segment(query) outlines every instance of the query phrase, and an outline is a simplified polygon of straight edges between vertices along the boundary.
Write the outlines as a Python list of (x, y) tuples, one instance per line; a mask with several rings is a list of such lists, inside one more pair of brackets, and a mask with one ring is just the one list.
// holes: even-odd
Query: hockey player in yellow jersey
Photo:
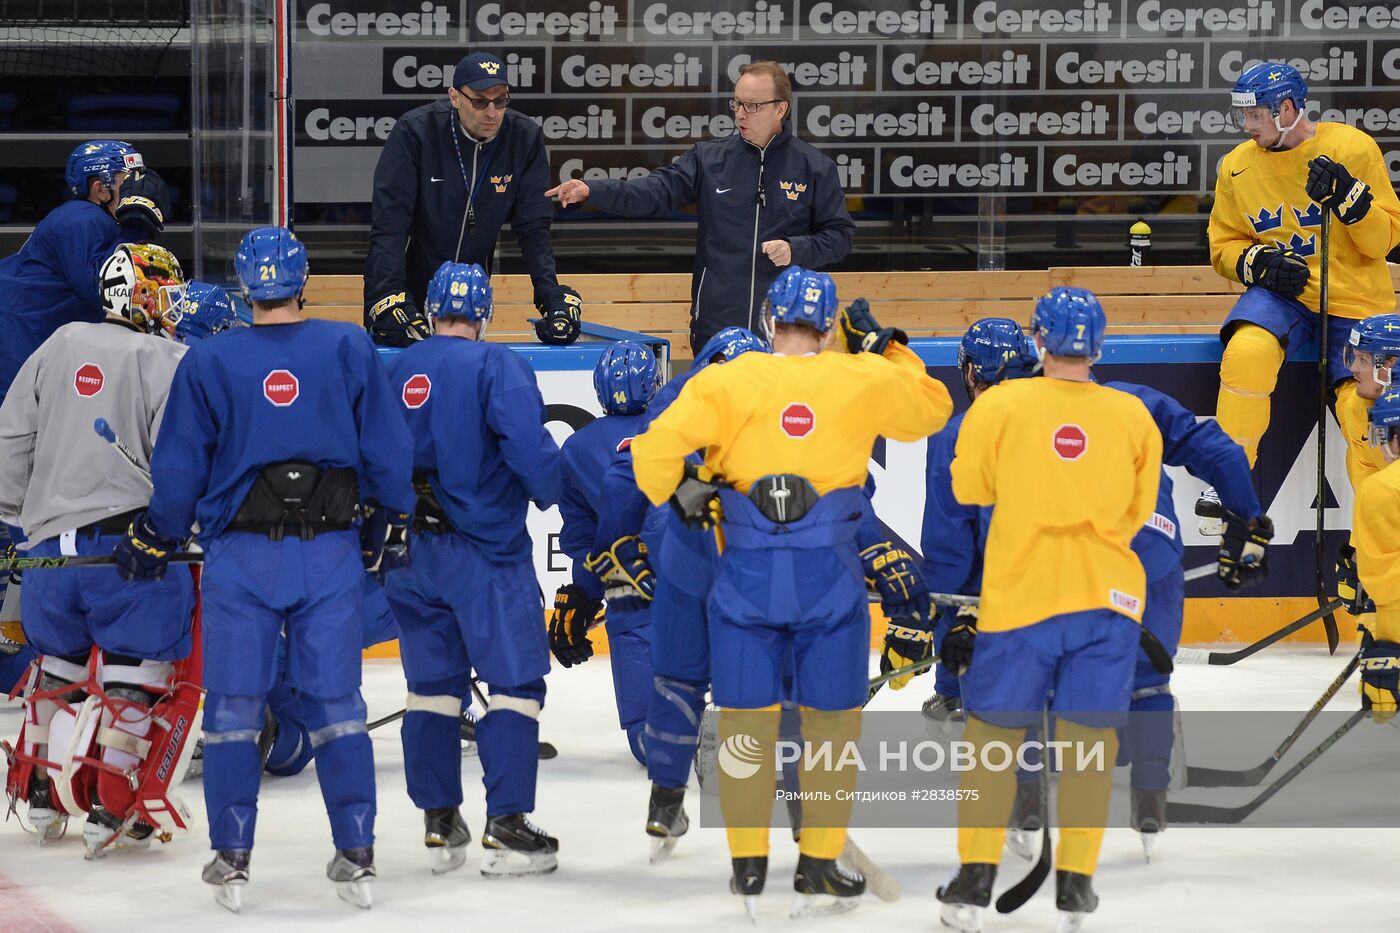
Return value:
[[(827, 742), (839, 750), (859, 735), (859, 709), (866, 699), (870, 625), (856, 531), (869, 506), (862, 489), (873, 443), (880, 436), (906, 442), (925, 437), (945, 425), (953, 406), (945, 386), (930, 378), (900, 331), (879, 328), (862, 301), (853, 305), (841, 322), (852, 355), (820, 352), (831, 336), (837, 308), (834, 282), (824, 274), (791, 267), (769, 290), (773, 354), (746, 354), (722, 367), (709, 367), (690, 380), (672, 405), (631, 445), (637, 485), (655, 505), (671, 500), (686, 522), (703, 526), (718, 520), (724, 553), (708, 603), (714, 700), (721, 709), (721, 739), (762, 757), (747, 779), (721, 769), (720, 793), (733, 861), (732, 888), (753, 916), (766, 879), (770, 814), (774, 799), (773, 745), (777, 737), (779, 701), (790, 698), (781, 681), (786, 659), (792, 658), (791, 698), (802, 708), (802, 736), (815, 747)], [(865, 882), (836, 863), (845, 839), (851, 799), (833, 792), (855, 784), (852, 767), (802, 769), (803, 814), (794, 917), (852, 909)], [(910, 645), (898, 653), (932, 655), (932, 619), (920, 629), (904, 629)], [(704, 473), (685, 463), (687, 453), (705, 448)], [(830, 801), (812, 800), (811, 791), (827, 790)]]
[(1400, 459), (1400, 390), (1390, 388), (1376, 400), (1369, 413), (1370, 423), (1369, 439), (1387, 465), (1362, 480), (1355, 495), (1352, 539), (1364, 594), (1374, 605), (1348, 607), (1375, 612), (1361, 615), (1361, 700), (1376, 722), (1388, 722), (1395, 716), (1400, 692), (1400, 545), (1394, 531), (1400, 524), (1400, 468), (1394, 464)]
[[(981, 748), (994, 741), (1017, 747), (1047, 704), (1055, 717), (1054, 738), (1103, 751), (1097, 769), (1064, 755), (1058, 800), (1061, 831), (1056, 857), (1057, 904), (1062, 914), (1061, 929), (1073, 929), (1098, 903), (1091, 884), (1107, 815), (1111, 773), (1117, 745), (1115, 730), (1128, 711), (1146, 591), (1145, 571), (1130, 545), (1155, 507), (1161, 466), (1162, 434), (1141, 399), (1091, 382), (1090, 367), (1101, 351), (1107, 320), (1095, 295), (1082, 289), (1058, 287), (1037, 300), (1030, 327), (1043, 362), (1044, 378), (1009, 381), (980, 396), (965, 415), (951, 466), (953, 495), (963, 504), (994, 507), (986, 547), (978, 627), (943, 641), (943, 661), (960, 667), (964, 707), (968, 715), (965, 739)], [(959, 870), (938, 892), (944, 924), (963, 931), (981, 930), (981, 911), (989, 902), (1017, 782), (1014, 769), (993, 770), (980, 765), (964, 773), (961, 787), (976, 793), (959, 804)]]
[(1252, 466), (1270, 419), (1270, 399), (1287, 346), (1316, 338), (1320, 290), (1321, 228), (1324, 211), (1331, 211), (1328, 334), (1330, 378), (1340, 408), (1356, 390), (1342, 361), (1342, 349), (1355, 320), (1395, 310), (1396, 300), (1385, 256), (1400, 243), (1400, 206), (1378, 146), (1366, 133), (1345, 124), (1312, 122), (1302, 114), (1309, 89), (1292, 65), (1265, 62), (1246, 69), (1233, 87), (1232, 100), (1235, 123), (1251, 136), (1222, 159), (1209, 226), (1211, 263), (1219, 274), (1248, 286), (1220, 329), (1225, 346), (1216, 416), (1223, 429), (1244, 448)]

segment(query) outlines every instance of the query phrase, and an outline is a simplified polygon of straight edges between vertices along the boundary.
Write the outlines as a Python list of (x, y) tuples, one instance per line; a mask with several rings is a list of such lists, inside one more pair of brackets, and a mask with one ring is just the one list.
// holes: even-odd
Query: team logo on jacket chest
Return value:
[(74, 378), (74, 387), (77, 394), (83, 397), (92, 397), (101, 392), (105, 383), (105, 376), (102, 370), (97, 364), (85, 363), (76, 370)]
[(815, 412), (805, 403), (795, 402), (787, 405), (782, 411), (780, 417), (780, 428), (787, 435), (796, 438), (803, 438), (812, 432), (815, 425)]
[(513, 175), (505, 175), (501, 176), (490, 176), (489, 180), (497, 193), (505, 193), (509, 184), (513, 179)]
[(780, 181), (778, 185), (789, 201), (797, 201), (800, 195), (806, 192), (808, 185), (805, 183), (801, 183), (786, 181)]
[(299, 397), (299, 381), (295, 375), (286, 369), (277, 369), (268, 373), (263, 382), (263, 393), (267, 400), (277, 407), (288, 407)]
[(431, 381), (427, 374), (412, 374), (404, 383), (402, 389), (402, 401), (408, 409), (419, 409), (429, 400), (431, 392)]
[(1081, 427), (1076, 424), (1062, 424), (1053, 432), (1053, 448), (1057, 456), (1064, 460), (1074, 461), (1083, 456), (1087, 449), (1087, 435)]

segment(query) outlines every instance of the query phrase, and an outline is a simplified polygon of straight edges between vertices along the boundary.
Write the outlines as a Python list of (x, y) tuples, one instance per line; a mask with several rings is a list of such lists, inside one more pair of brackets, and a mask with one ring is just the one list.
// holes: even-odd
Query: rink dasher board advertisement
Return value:
[[(1274, 417), (1262, 443), (1254, 476), (1261, 501), (1275, 525), (1275, 538), (1269, 549), (1272, 570), (1266, 583), (1241, 595), (1253, 597), (1301, 597), (1313, 595), (1316, 463), (1318, 384), (1315, 347), (1295, 347), (1281, 372), (1273, 400)], [(1151, 386), (1178, 400), (1201, 419), (1214, 415), (1221, 346), (1213, 335), (1109, 337), (1103, 358), (1093, 370), (1100, 381), (1129, 381)], [(592, 383), (592, 369), (603, 344), (559, 348), (519, 345), (534, 365), (555, 441), (562, 443), (573, 432), (601, 414)], [(886, 530), (918, 554), (925, 497), (926, 441), (911, 443), (881, 442), (869, 466), (876, 480), (875, 510)], [(1352, 494), (1345, 470), (1344, 442), (1335, 424), (1329, 421), (1327, 474), (1329, 481), (1326, 554), (1329, 568), (1351, 525)], [(528, 522), (540, 584), (550, 603), (555, 588), (570, 581), (570, 561), (558, 548), (560, 519), (557, 507), (541, 512), (531, 506)], [(1191, 568), (1214, 561), (1216, 545), (1198, 534), (1193, 508), (1204, 484), (1180, 468), (1169, 467), (1175, 506), (1186, 550), (1184, 565)], [(968, 406), (955, 366), (956, 340), (918, 337), (910, 343), (928, 366), (928, 372), (947, 386), (959, 412)], [(1235, 596), (1211, 577), (1187, 585), (1190, 598)]]
[(413, 0), (298, 0), (295, 36), (295, 193), (301, 202), (368, 202), (379, 152), (399, 115), (445, 94), (456, 62), (472, 47), (496, 51), (506, 64), (514, 108), (541, 123), (557, 178), (639, 177), (700, 140), (728, 135), (735, 129), (727, 104), (740, 66), (756, 57), (780, 60), (792, 75), (796, 99), (791, 124), (801, 138), (830, 153), (851, 196), (943, 197), (995, 192), (1033, 196), (1203, 194), (1213, 189), (1219, 157), (1242, 137), (1227, 124), (1228, 90), (1241, 69), (1267, 56), (1294, 63), (1309, 81), (1311, 117), (1354, 124), (1378, 139), (1393, 178), (1400, 179), (1400, 104), (1392, 90), (1400, 76), (1400, 6), (1320, 0), (1217, 0), (1213, 3), (971, 0), (756, 0), (745, 4), (697, 0), (560, 0), (539, 11), (519, 3)]

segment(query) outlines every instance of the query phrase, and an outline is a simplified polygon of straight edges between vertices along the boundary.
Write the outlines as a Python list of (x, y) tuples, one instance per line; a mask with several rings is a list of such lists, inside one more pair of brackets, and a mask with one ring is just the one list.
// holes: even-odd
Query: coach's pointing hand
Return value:
[(590, 194), (589, 186), (584, 182), (576, 179), (570, 179), (553, 188), (548, 190), (543, 194), (547, 197), (553, 197), (557, 196), (561, 205), (566, 207), (572, 204), (585, 202)]

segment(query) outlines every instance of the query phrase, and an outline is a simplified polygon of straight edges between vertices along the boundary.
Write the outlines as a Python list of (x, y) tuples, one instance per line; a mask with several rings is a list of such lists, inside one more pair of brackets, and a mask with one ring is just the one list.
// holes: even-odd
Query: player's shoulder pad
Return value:
[(1337, 122), (1327, 122), (1318, 124), (1320, 138), (1330, 155), (1337, 161), (1345, 165), (1348, 159), (1354, 160), (1361, 158), (1371, 160), (1380, 158), (1380, 147), (1374, 138), (1363, 130), (1350, 124)]

